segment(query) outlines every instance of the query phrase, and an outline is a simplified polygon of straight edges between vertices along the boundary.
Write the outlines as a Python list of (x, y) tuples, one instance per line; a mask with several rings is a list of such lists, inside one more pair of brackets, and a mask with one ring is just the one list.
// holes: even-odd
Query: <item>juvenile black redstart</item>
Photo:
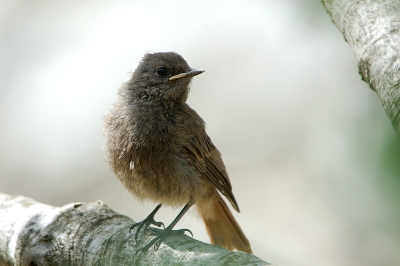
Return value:
[[(163, 240), (172, 230), (175, 225), (194, 203), (203, 219), (212, 243), (231, 250), (235, 249), (252, 253), (250, 243), (219, 193), (227, 198), (235, 210), (239, 212), (239, 208), (232, 191), (232, 187), (220, 153), (214, 145), (205, 130), (205, 122), (186, 102), (192, 77), (205, 72), (200, 69), (191, 69), (181, 55), (171, 52), (164, 53), (149, 53), (145, 55), (130, 79), (120, 87), (117, 101), (111, 111), (104, 118), (105, 124), (104, 128), (106, 156), (114, 173), (134, 196), (140, 199), (149, 199), (160, 204), (144, 221), (133, 225), (131, 229), (137, 226), (136, 239), (140, 230), (152, 224), (158, 226), (164, 225), (154, 220), (154, 215), (162, 205), (185, 206), (172, 223), (146, 244), (141, 250), (145, 251), (152, 246), (158, 247)], [(177, 231), (184, 232), (190, 230), (182, 229)]]

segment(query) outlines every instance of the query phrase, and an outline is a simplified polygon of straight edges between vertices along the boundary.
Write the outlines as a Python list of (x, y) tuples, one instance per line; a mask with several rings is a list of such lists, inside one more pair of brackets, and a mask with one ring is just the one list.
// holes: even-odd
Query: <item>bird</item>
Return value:
[(141, 200), (150, 200), (159, 204), (142, 222), (134, 224), (130, 229), (137, 228), (135, 236), (136, 242), (140, 231), (152, 225), (160, 227), (165, 224), (155, 221), (154, 217), (161, 206), (184, 207), (170, 225), (164, 229), (139, 250), (145, 252), (151, 247), (158, 248), (167, 236), (173, 232), (191, 232), (187, 229), (173, 230), (174, 226), (194, 204), (204, 222), (211, 243), (232, 250), (236, 250), (252, 253), (251, 244), (221, 196), (225, 197), (236, 211), (241, 212), (232, 190), (232, 186), (220, 153), (206, 132), (204, 120), (186, 103), (189, 93), (192, 78), (205, 70), (191, 68), (182, 56), (174, 52), (158, 52), (156, 53), (146, 53), (129, 80), (119, 88), (117, 100), (108, 114), (104, 116), (105, 155), (111, 169), (132, 195)]

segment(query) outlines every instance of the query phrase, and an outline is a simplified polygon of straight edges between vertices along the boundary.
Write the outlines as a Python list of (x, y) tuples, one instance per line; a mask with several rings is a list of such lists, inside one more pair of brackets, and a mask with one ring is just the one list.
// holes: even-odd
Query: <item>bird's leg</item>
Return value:
[(133, 230), (136, 227), (138, 227), (135, 234), (135, 240), (137, 244), (137, 241), (139, 233), (144, 226), (144, 228), (145, 232), (147, 229), (151, 224), (156, 226), (165, 228), (164, 224), (162, 222), (158, 222), (154, 220), (154, 217), (155, 215), (162, 205), (163, 204), (159, 204), (143, 221), (136, 223), (131, 226), (129, 231)]
[(194, 203), (187, 203), (178, 215), (169, 226), (157, 234), (152, 240), (147, 243), (141, 248), (137, 251), (140, 252), (146, 252), (150, 247), (154, 245), (154, 249), (156, 250), (158, 249), (160, 245), (167, 236), (172, 233), (183, 233), (188, 232), (193, 236), (192, 232), (188, 229), (171, 230), (173, 229), (173, 228), (183, 216), (190, 208), (193, 204)]

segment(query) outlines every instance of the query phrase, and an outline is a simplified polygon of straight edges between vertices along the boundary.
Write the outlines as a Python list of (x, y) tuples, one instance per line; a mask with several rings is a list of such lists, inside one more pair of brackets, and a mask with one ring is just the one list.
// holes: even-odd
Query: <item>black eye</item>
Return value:
[(161, 67), (157, 69), (156, 73), (160, 76), (162, 76), (162, 77), (167, 75), (167, 69), (165, 67)]

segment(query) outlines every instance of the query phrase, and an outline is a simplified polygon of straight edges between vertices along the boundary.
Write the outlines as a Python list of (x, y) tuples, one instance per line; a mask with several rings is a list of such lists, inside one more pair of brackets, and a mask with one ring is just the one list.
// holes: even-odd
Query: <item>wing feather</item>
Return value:
[(199, 174), (207, 180), (219, 191), (228, 199), (236, 211), (240, 212), (238, 205), (234, 196), (232, 192), (232, 188), (226, 169), (222, 160), (220, 152), (217, 149), (213, 144), (209, 136), (205, 134), (205, 139), (200, 141), (193, 135), (189, 138), (189, 142), (187, 144), (183, 149), (186, 153), (186, 157), (190, 163), (196, 170)]

